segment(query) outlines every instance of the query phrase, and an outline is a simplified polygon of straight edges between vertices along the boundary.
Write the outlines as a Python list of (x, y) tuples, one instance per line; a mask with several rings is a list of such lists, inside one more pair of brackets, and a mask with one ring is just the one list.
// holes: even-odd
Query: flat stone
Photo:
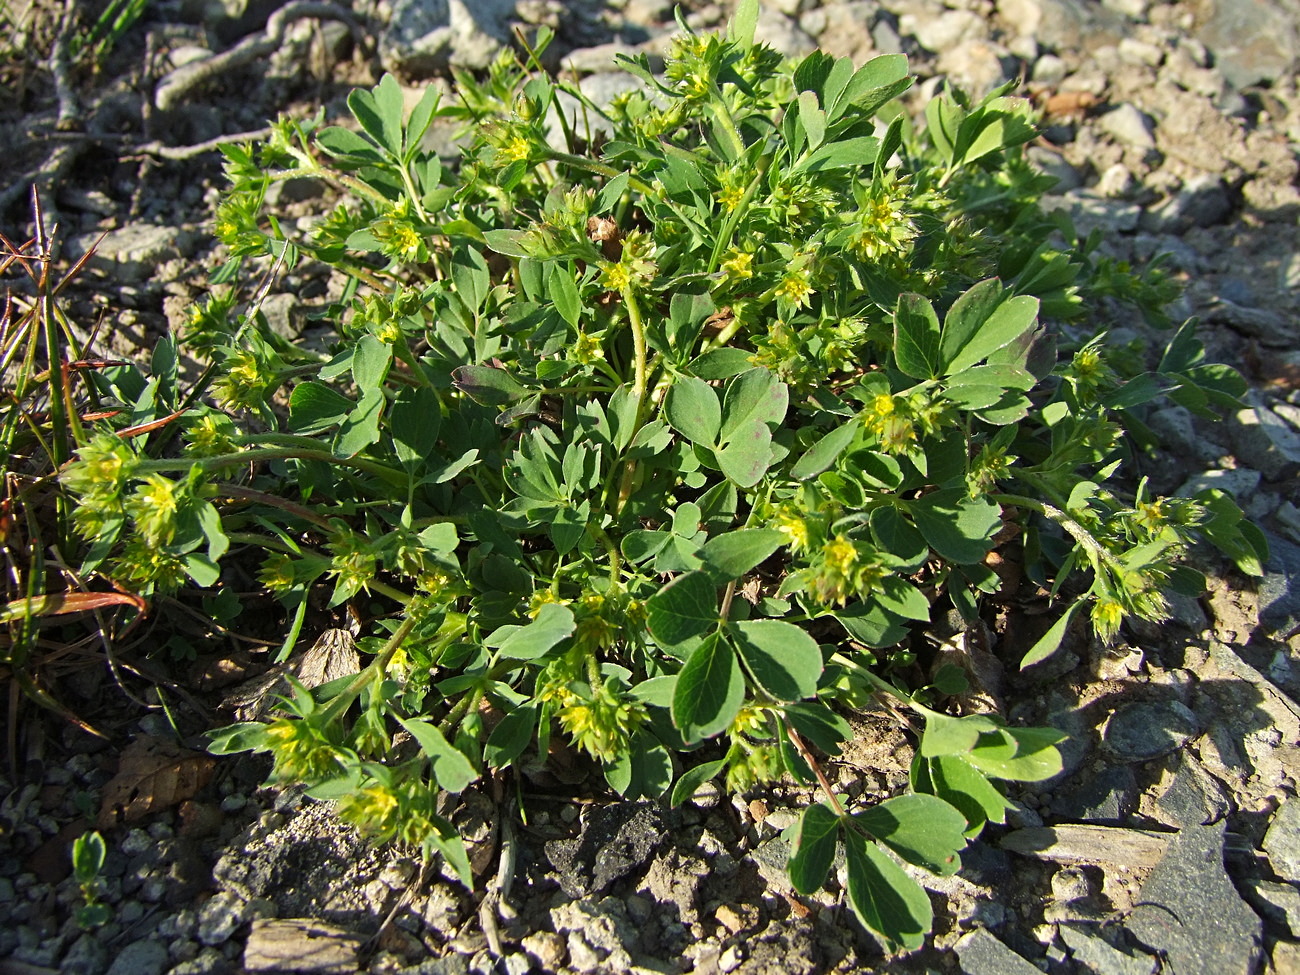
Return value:
[(1109, 825), (1121, 825), (1136, 809), (1138, 786), (1135, 774), (1128, 766), (1108, 766), (1089, 776), (1075, 788), (1061, 796), (1053, 799), (1052, 810), (1055, 816), (1079, 821)]
[(1261, 480), (1260, 471), (1243, 467), (1230, 470), (1219, 469), (1206, 471), (1190, 478), (1175, 492), (1182, 497), (1193, 497), (1201, 491), (1209, 489), (1219, 489), (1235, 499), (1244, 500), (1253, 495), (1258, 488)]
[(192, 256), (196, 239), (194, 233), (186, 229), (146, 223), (135, 223), (108, 232), (100, 239), (100, 234), (83, 234), (71, 239), (65, 255), (71, 260), (78, 259), (94, 246), (94, 253), (88, 263), (90, 267), (111, 275), (114, 281), (120, 284), (136, 284), (150, 279), (159, 265), (172, 260)]
[(1153, 975), (1157, 970), (1159, 963), (1155, 957), (1144, 954), (1133, 954), (1119, 950), (1099, 936), (1091, 933), (1081, 926), (1063, 924), (1058, 929), (1061, 938), (1069, 949), (1072, 959), (1080, 965), (1084, 971), (1093, 972), (1099, 975)]
[(1191, 5), (1196, 12), (1197, 27), (1194, 35), (1214, 53), (1216, 66), (1233, 86), (1239, 89), (1260, 83), (1271, 83), (1292, 70), (1300, 53), (1300, 43), (1294, 9), (1273, 0), (1197, 0)]
[(1262, 925), (1260, 919), (1241, 898), (1223, 867), (1225, 824), (1221, 822), (1212, 826), (1186, 826), (1169, 844), (1165, 854), (1142, 887), (1137, 904), (1127, 923), (1127, 928), (1146, 949), (1163, 954), (1173, 972), (1252, 975), (1262, 954)]
[(1154, 866), (1165, 853), (1170, 834), (1119, 827), (1062, 824), (1055, 826), (1026, 827), (1014, 830), (1001, 838), (1000, 847), (1011, 852), (1052, 862), (1097, 864), (1137, 869)]
[(1221, 177), (1209, 174), (1200, 174), (1187, 181), (1180, 190), (1142, 214), (1140, 225), (1143, 230), (1153, 233), (1180, 234), (1194, 227), (1210, 227), (1222, 223), (1232, 214), (1233, 206)]
[(1067, 212), (1077, 232), (1085, 237), (1095, 229), (1108, 233), (1132, 232), (1138, 228), (1142, 213), (1141, 206), (1120, 200), (1106, 199), (1086, 193), (1075, 191), (1059, 196), (1044, 196), (1040, 202), (1041, 208), (1047, 213), (1063, 210)]
[(1132, 104), (1125, 102), (1098, 118), (1098, 126), (1121, 144), (1145, 150), (1155, 148), (1155, 140), (1152, 134), (1154, 127), (1152, 120)]
[(545, 848), (546, 856), (558, 872), (561, 886), (569, 896), (579, 898), (603, 892), (614, 882), (644, 865), (665, 838), (664, 818), (656, 804), (641, 802), (597, 807), (592, 810), (578, 838), (549, 841)]
[(1179, 701), (1142, 701), (1123, 705), (1112, 714), (1103, 731), (1103, 746), (1115, 757), (1126, 762), (1142, 762), (1161, 757), (1178, 749), (1201, 730), (1197, 716)]
[(817, 48), (816, 42), (799, 27), (798, 23), (788, 16), (775, 9), (765, 7), (761, 9), (754, 36), (756, 41), (768, 44), (785, 57), (802, 58)]
[(272, 919), (254, 921), (243, 954), (243, 968), (249, 972), (344, 973), (356, 971), (358, 955), (363, 939), (351, 931), (309, 919)]
[(1265, 535), (1270, 554), (1265, 566), (1265, 575), (1258, 585), (1259, 616), (1261, 623), (1268, 633), (1287, 639), (1300, 624), (1300, 547), (1266, 530)]
[(964, 973), (968, 975), (1042, 975), (1037, 967), (1009, 948), (987, 930), (979, 928), (962, 937), (954, 946)]
[(166, 970), (169, 958), (166, 946), (159, 941), (147, 939), (130, 943), (118, 952), (108, 970), (107, 975), (159, 975)]
[(1263, 841), (1263, 847), (1275, 872), (1283, 878), (1294, 882), (1300, 879), (1300, 802), (1293, 798), (1287, 798), (1275, 813)]
[(1300, 890), (1291, 884), (1260, 880), (1247, 880), (1244, 890), (1244, 895), (1266, 919), (1283, 928), (1293, 937), (1300, 936)]
[(386, 69), (414, 77), (425, 77), (445, 70), (450, 66), (481, 70), (487, 68), (509, 40), (509, 23), (515, 12), (515, 0), (473, 0), (472, 7), (463, 0), (398, 0), (393, 6), (388, 28), (379, 40), (380, 55)]
[(1181, 827), (1207, 824), (1223, 818), (1230, 810), (1229, 800), (1218, 781), (1208, 774), (1196, 759), (1184, 752), (1179, 754), (1177, 767), (1172, 781), (1166, 790), (1157, 800), (1158, 807), (1176, 825)]

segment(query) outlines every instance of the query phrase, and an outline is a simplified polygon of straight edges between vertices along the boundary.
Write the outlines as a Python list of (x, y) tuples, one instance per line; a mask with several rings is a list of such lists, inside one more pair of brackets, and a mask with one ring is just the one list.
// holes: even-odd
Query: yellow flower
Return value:
[(805, 520), (787, 511), (783, 510), (777, 513), (775, 520), (776, 529), (787, 537), (787, 543), (792, 553), (796, 554), (807, 549), (809, 545), (809, 528)]
[(508, 163), (516, 161), (527, 161), (531, 153), (531, 143), (519, 134), (514, 134), (499, 151), (499, 157)]
[(601, 285), (609, 291), (621, 292), (631, 284), (633, 274), (626, 264), (620, 261), (615, 263), (605, 262), (601, 264)]
[(718, 193), (718, 200), (725, 210), (730, 213), (735, 210), (740, 203), (744, 196), (744, 188), (739, 186), (728, 186), (722, 188)]
[(841, 534), (824, 545), (823, 552), (827, 568), (841, 575), (848, 575), (858, 556), (856, 546), (845, 536)]
[(726, 259), (721, 263), (720, 267), (723, 272), (734, 277), (744, 279), (752, 278), (753, 274), (752, 265), (754, 254), (738, 250), (733, 248)]
[(813, 288), (807, 279), (807, 271), (791, 271), (786, 275), (776, 289), (775, 293), (777, 297), (784, 298), (801, 307), (813, 292)]
[(573, 357), (580, 365), (590, 365), (604, 358), (603, 347), (599, 339), (584, 332), (580, 332), (575, 342), (572, 351)]
[(1096, 634), (1104, 643), (1110, 643), (1114, 638), (1124, 617), (1125, 613), (1123, 606), (1116, 600), (1107, 596), (1097, 598), (1090, 613)]

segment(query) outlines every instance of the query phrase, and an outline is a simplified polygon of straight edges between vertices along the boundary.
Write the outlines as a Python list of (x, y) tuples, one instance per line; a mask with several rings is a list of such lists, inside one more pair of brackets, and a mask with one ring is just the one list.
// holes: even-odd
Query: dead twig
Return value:
[(262, 35), (249, 35), (228, 51), (184, 66), (166, 76), (155, 89), (154, 104), (160, 111), (166, 111), (177, 105), (193, 90), (234, 69), (273, 52), (281, 47), (288, 24), (303, 18), (329, 19), (345, 23), (358, 43), (365, 46), (367, 38), (361, 26), (349, 11), (333, 3), (300, 0), (288, 4), (272, 14)]

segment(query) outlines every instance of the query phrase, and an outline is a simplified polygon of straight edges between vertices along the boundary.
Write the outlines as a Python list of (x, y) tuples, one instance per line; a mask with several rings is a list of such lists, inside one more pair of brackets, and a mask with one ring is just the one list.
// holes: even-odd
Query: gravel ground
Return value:
[[(1294, 0), (882, 0), (774, 0), (763, 13), (758, 37), (793, 57), (821, 47), (856, 59), (902, 50), (921, 79), (918, 101), (946, 76), (977, 92), (1017, 77), (1048, 112), (1048, 127), (1030, 155), (1060, 182), (1047, 204), (1100, 231), (1103, 251), (1138, 265), (1163, 252), (1185, 289), (1174, 317), (1199, 316), (1211, 358), (1237, 365), (1250, 381), (1249, 408), (1213, 423), (1166, 404), (1142, 417), (1164, 446), (1137, 464), (1160, 493), (1223, 486), (1266, 533), (1274, 555), (1259, 583), (1239, 578), (1207, 551), (1196, 558), (1214, 582), (1206, 598), (1177, 601), (1169, 624), (1131, 627), (1110, 650), (1082, 641), (1023, 675), (989, 655), (986, 686), (1014, 719), (1068, 730), (1063, 775), (1022, 794), (1007, 827), (986, 831), (955, 878), (922, 877), (936, 908), (936, 933), (925, 950), (887, 959), (835, 892), (796, 898), (785, 879), (783, 831), (808, 793), (783, 785), (737, 798), (706, 790), (676, 811), (645, 803), (612, 803), (574, 783), (530, 782), (523, 825), (508, 797), (470, 791), (455, 811), (484, 882), (475, 896), (397, 850), (370, 847), (302, 796), (260, 789), (266, 768), (246, 755), (220, 761), (176, 751), (167, 716), (131, 706), (100, 666), (81, 667), (67, 678), (68, 698), (102, 718), (113, 745), (26, 710), (19, 763), (0, 776), (0, 975), (58, 970), (93, 975), (237, 972), (732, 972), (1201, 973), (1300, 972), (1300, 680), (1300, 163), (1300, 5)], [(627, 77), (608, 70), (615, 52), (662, 54), (674, 25), (670, 5), (659, 1), (405, 0), (314, 8), (297, 20), (258, 0), (158, 0), (81, 97), (81, 126), (56, 134), (54, 93), (37, 68), (5, 71), (0, 139), (10, 154), (0, 189), (0, 226), (22, 230), (25, 184), (42, 182), (72, 259), (106, 233), (71, 310), (76, 321), (111, 320), (114, 352), (139, 355), (170, 322), (181, 321), (219, 260), (206, 229), (218, 168), (212, 152), (177, 159), (172, 149), (258, 128), (278, 112), (340, 111), (343, 94), (385, 68), (422, 79), (488, 64), (517, 22), (556, 28), (556, 56), (597, 100), (623, 89)], [(119, 786), (129, 740), (138, 757), (158, 753), (209, 784), (181, 805), (132, 811), (132, 823), (106, 829), (105, 895), (113, 920), (88, 934), (75, 924), (79, 894), (66, 857), (71, 840), (93, 826), (103, 794)], [(911, 746), (888, 714), (864, 713), (831, 774), (851, 800), (894, 793), (904, 785)], [(327, 288), (321, 271), (303, 267), (264, 308), (295, 338)], [(253, 52), (248, 62), (196, 83), (194, 66), (226, 51)], [(1137, 314), (1116, 308), (1108, 328), (1119, 342), (1150, 338)], [(726, 4), (687, 3), (687, 22), (705, 30), (725, 23)], [(1007, 660), (1028, 638), (1011, 618), (997, 634)], [(38, 16), (18, 47), (46, 50)], [(219, 720), (198, 709), (186, 721)]]

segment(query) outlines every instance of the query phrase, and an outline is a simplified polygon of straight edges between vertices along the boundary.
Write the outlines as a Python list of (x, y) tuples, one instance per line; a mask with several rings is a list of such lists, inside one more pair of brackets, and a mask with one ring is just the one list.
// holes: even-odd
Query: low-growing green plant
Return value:
[(82, 929), (93, 929), (104, 924), (113, 917), (111, 907), (100, 900), (102, 883), (100, 876), (106, 856), (106, 845), (101, 833), (90, 831), (75, 839), (72, 844), (71, 856), (74, 876), (79, 888), (83, 902), (76, 912), (76, 921)]
[[(964, 844), (1008, 808), (995, 782), (1043, 780), (1061, 769), (1057, 731), (1010, 727), (995, 714), (950, 714), (965, 683), (954, 667), (924, 679), (908, 637), (951, 607), (971, 622), (1002, 585), (989, 554), (1008, 547), (1056, 603), (1059, 620), (1023, 661), (1047, 657), (1080, 613), (1108, 640), (1128, 615), (1162, 619), (1167, 588), (1194, 589), (1202, 580), (1178, 561), (1194, 538), (1207, 537), (1257, 572), (1259, 537), (1222, 493), (1164, 500), (1117, 486), (1127, 412), (1165, 393), (1199, 410), (1230, 401), (1243, 387), (1232, 371), (1206, 364), (1190, 324), (1178, 330), (1155, 370), (1127, 372), (1083, 325), (1091, 300), (1131, 297), (1157, 317), (1163, 282), (1107, 264), (1035, 203), (1048, 184), (1019, 151), (1036, 133), (1029, 105), (1002, 89), (975, 103), (952, 89), (932, 100), (918, 133), (898, 102), (912, 82), (903, 56), (881, 56), (859, 67), (817, 52), (792, 65), (753, 38), (756, 4), (743, 2), (728, 36), (679, 35), (660, 78), (639, 58), (621, 64), (646, 83), (603, 110), (540, 70), (534, 51), (501, 60), (482, 82), (462, 77), (458, 103), (444, 106), (433, 88), (407, 113), (393, 77), (348, 98), (358, 129), (283, 119), (264, 145), (225, 148), (230, 184), (216, 216), (231, 282), (247, 259), (324, 261), (348, 282), (324, 319), (337, 333), (326, 358), (276, 338), (258, 312), (221, 290), (195, 311), (187, 346), (213, 364), (182, 404), (170, 345), (151, 379), (126, 369), (103, 377), (141, 422), (182, 408), (183, 451), (153, 459), (107, 429), (83, 446), (64, 478), (82, 497), (74, 519), (95, 547), (89, 564), (143, 595), (221, 584), (223, 556), (259, 557), (261, 582), (291, 614), (283, 655), (293, 649), (313, 589), (376, 618), (361, 672), (294, 693), (270, 723), (240, 723), (216, 735), (214, 751), (267, 750), (278, 781), (299, 782), (371, 833), (436, 850), (470, 884), (470, 861), (437, 800), (487, 774), (544, 764), (555, 734), (589, 754), (617, 794), (685, 799), (715, 776), (737, 791), (786, 775), (826, 790), (793, 829), (792, 881), (803, 892), (825, 883), (838, 842), (847, 850), (847, 895), (861, 921), (889, 946), (917, 947), (932, 923), (929, 899), (896, 858), (945, 875), (958, 869)], [(835, 795), (820, 766), (851, 733), (842, 710), (888, 695), (923, 727), (908, 794), (855, 806)], [(263, 201), (276, 180), (321, 179), (338, 201), (308, 232), (290, 236)], [(455, 168), (424, 147), (434, 120), (459, 120), (473, 136)]]

